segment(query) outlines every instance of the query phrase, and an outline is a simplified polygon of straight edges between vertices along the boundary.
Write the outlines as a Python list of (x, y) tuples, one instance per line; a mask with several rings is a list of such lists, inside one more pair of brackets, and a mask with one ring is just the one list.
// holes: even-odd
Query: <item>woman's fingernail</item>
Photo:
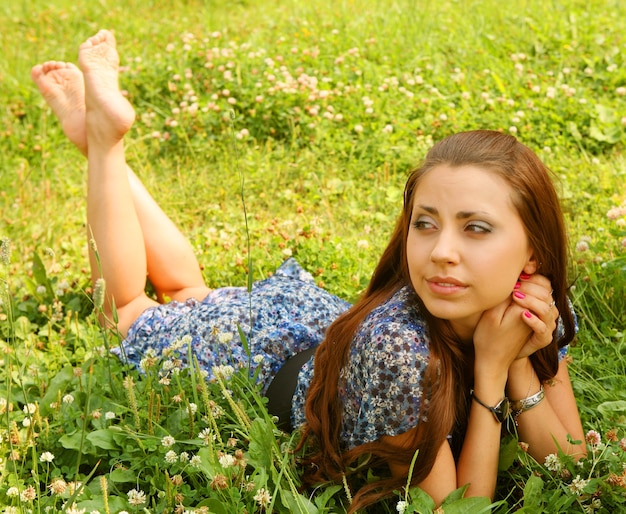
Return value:
[(524, 311), (524, 316), (527, 318), (532, 318), (532, 314), (528, 311)]
[(519, 282), (517, 282), (514, 287), (515, 290), (519, 289), (521, 287), (521, 283)]
[(520, 278), (526, 280), (530, 278), (530, 275), (525, 273), (521, 273)]
[(526, 295), (523, 293), (519, 291), (516, 291), (512, 294), (517, 298), (521, 299), (525, 298)]

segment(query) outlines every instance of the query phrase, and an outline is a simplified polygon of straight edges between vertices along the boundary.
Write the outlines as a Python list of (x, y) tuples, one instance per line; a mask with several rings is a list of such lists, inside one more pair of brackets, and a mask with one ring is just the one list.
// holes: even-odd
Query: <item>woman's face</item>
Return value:
[(512, 203), (512, 188), (494, 172), (475, 166), (452, 167), (441, 165), (430, 170), (421, 180), (415, 191), (412, 215), (407, 241), (407, 259), (412, 285), (430, 313), (436, 317), (450, 321), (453, 329), (462, 339), (470, 341), (482, 313), (509, 298), (521, 273), (534, 273), (537, 269), (521, 219)]

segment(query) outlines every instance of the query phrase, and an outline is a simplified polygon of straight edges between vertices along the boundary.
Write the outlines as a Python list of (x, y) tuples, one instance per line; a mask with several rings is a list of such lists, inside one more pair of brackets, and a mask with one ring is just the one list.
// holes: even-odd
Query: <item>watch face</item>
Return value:
[(502, 401), (495, 406), (493, 411), (495, 415), (499, 422), (504, 422), (510, 413), (510, 408), (509, 401), (506, 396)]

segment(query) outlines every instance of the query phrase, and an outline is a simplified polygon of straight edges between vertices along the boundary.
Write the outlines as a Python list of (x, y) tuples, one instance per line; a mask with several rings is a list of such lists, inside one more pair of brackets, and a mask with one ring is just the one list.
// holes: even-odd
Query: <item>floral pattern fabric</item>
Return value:
[[(376, 440), (384, 435), (397, 435), (415, 427), (419, 419), (422, 390), (421, 377), (427, 365), (429, 356), (428, 339), (425, 323), (418, 311), (414, 292), (408, 287), (404, 287), (372, 311), (361, 324), (352, 342), (348, 362), (340, 374), (339, 393), (343, 408), (342, 440), (349, 449)], [(293, 406), (293, 425), (297, 426), (304, 422), (304, 405), (306, 390), (313, 373), (313, 366), (310, 360), (301, 370)]]
[[(130, 328), (126, 338), (116, 352), (132, 364), (139, 367), (143, 358), (151, 353), (161, 354), (185, 338), (189, 338), (192, 350), (201, 367), (211, 379), (214, 366), (230, 365), (234, 367), (249, 366), (251, 375), (259, 368), (259, 379), (264, 392), (272, 378), (288, 358), (321, 342), (328, 326), (349, 307), (348, 303), (316, 286), (312, 276), (300, 267), (294, 259), (289, 259), (282, 264), (271, 277), (255, 283), (249, 293), (246, 287), (228, 287), (212, 290), (203, 301), (192, 299), (182, 302), (172, 302), (150, 308), (143, 312)], [(249, 355), (239, 336), (240, 331), (245, 334)], [(187, 364), (185, 351), (180, 351), (183, 365)]]
[[(260, 366), (259, 379), (264, 393), (275, 374), (292, 355), (320, 344), (329, 325), (351, 305), (316, 286), (311, 275), (302, 269), (295, 260), (289, 259), (269, 278), (254, 284), (250, 293), (243, 287), (228, 287), (214, 290), (201, 302), (193, 299), (183, 303), (173, 302), (148, 309), (135, 321), (117, 353), (138, 367), (142, 358), (152, 352), (161, 353), (187, 337), (199, 364), (211, 379), (213, 367), (222, 365), (249, 366), (252, 375)], [(421, 380), (429, 360), (429, 340), (425, 322), (419, 310), (414, 290), (405, 286), (368, 314), (358, 329), (352, 342), (348, 362), (340, 373), (339, 393), (343, 408), (342, 441), (348, 449), (376, 440), (385, 435), (398, 435), (416, 426), (420, 419), (422, 392)], [(307, 391), (313, 375), (314, 356), (300, 370), (292, 404), (292, 423), (295, 428), (303, 424)], [(239, 337), (239, 329), (247, 336), (249, 356)], [(566, 352), (565, 347), (559, 351), (559, 358), (563, 358)]]

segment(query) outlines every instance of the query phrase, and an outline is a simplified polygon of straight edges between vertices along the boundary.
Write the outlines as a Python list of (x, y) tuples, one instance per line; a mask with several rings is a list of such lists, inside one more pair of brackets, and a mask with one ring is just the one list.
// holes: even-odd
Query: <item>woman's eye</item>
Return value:
[(466, 231), (478, 234), (489, 233), (493, 230), (492, 229), (491, 226), (485, 223), (473, 222), (466, 225)]
[(418, 230), (428, 230), (436, 227), (435, 226), (434, 223), (430, 220), (422, 218), (419, 218), (412, 223), (413, 227)]

